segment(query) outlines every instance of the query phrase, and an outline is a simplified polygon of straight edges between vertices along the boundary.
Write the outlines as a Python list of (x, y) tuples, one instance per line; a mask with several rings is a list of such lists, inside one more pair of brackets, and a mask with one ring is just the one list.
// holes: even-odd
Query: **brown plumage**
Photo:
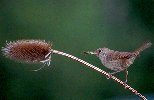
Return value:
[[(51, 51), (50, 50), (52, 46), (50, 43), (46, 43), (45, 41), (37, 40), (20, 40), (16, 41), (7, 43), (5, 47), (2, 48), (2, 51), (5, 56), (11, 59), (24, 62), (31, 63), (35, 62), (38, 63), (36, 62), (47, 63), (49, 66), (50, 62)], [(47, 58), (46, 56), (47, 54)]]
[(97, 56), (101, 61), (103, 65), (109, 69), (114, 71), (114, 72), (110, 74), (116, 74), (114, 73), (120, 72), (125, 70), (126, 72), (126, 83), (127, 81), (127, 77), (128, 73), (127, 69), (132, 63), (133, 65), (133, 63), (136, 58), (140, 53), (141, 52), (147, 48), (149, 48), (152, 44), (151, 42), (147, 42), (145, 43), (139, 48), (132, 52), (122, 52), (111, 50), (107, 48), (100, 48), (96, 50), (93, 52), (86, 52), (86, 54), (93, 54)]

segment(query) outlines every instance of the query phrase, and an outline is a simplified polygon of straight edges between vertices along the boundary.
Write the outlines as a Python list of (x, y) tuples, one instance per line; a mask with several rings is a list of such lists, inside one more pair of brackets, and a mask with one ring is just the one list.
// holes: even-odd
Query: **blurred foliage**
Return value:
[[(59, 50), (72, 54), (89, 62), (99, 67), (104, 70), (109, 71), (100, 63), (99, 59), (93, 56), (86, 56), (81, 54), (83, 51), (94, 50), (101, 47), (107, 47), (114, 50), (125, 51), (132, 51), (139, 46), (145, 41), (149, 40), (154, 43), (154, 1), (152, 0), (0, 0), (0, 47), (5, 46), (5, 41), (12, 41), (22, 39), (39, 39), (53, 42), (53, 48)], [(0, 59), (0, 97), (1, 99), (16, 100), (32, 100), (36, 99), (57, 100), (87, 100), (91, 99), (98, 100), (120, 97), (129, 97), (132, 93), (111, 80), (107, 80), (104, 76), (78, 63), (64, 57), (53, 55), (52, 58), (51, 67), (46, 67), (42, 70), (37, 72), (30, 71), (38, 68), (43, 65), (32, 65), (15, 62), (7, 59), (1, 54)], [(154, 80), (154, 50), (153, 47), (143, 52), (129, 69), (128, 85), (129, 84), (140, 92), (148, 96), (150, 94), (154, 93), (154, 86), (153, 88)], [(122, 72), (115, 75), (124, 81), (124, 73)], [(152, 98), (152, 96), (147, 98)]]

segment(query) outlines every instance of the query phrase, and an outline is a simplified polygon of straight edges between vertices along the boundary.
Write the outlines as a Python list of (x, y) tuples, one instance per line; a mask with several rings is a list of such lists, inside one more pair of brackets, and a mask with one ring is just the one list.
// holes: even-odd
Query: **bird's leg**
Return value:
[(126, 68), (125, 73), (126, 73), (125, 78), (126, 78), (125, 83), (125, 89), (126, 87), (127, 80), (128, 76), (128, 72)]
[[(126, 68), (125, 73), (125, 82), (124, 83), (126, 89), (127, 80), (128, 76), (128, 72)], [(109, 77), (108, 75), (107, 79), (111, 78), (111, 75), (113, 75), (122, 71), (117, 71), (115, 72), (109, 73)]]
[(109, 73), (112, 75), (117, 73), (121, 71), (117, 71), (115, 72)]
[(111, 75), (115, 74), (120, 72), (121, 71), (117, 71), (110, 73), (109, 71), (109, 76), (106, 78), (109, 79), (111, 78)]

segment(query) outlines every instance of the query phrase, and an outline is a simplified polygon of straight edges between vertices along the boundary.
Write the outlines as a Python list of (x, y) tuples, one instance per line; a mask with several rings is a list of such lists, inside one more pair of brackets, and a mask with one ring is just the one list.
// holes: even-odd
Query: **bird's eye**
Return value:
[(98, 50), (99, 54), (102, 50), (100, 49)]

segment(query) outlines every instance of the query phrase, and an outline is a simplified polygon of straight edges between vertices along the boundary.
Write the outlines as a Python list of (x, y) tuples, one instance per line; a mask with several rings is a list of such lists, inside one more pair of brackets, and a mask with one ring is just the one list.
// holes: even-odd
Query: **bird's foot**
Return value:
[(110, 79), (112, 75), (111, 73), (108, 73), (108, 76), (105, 77), (108, 79)]

